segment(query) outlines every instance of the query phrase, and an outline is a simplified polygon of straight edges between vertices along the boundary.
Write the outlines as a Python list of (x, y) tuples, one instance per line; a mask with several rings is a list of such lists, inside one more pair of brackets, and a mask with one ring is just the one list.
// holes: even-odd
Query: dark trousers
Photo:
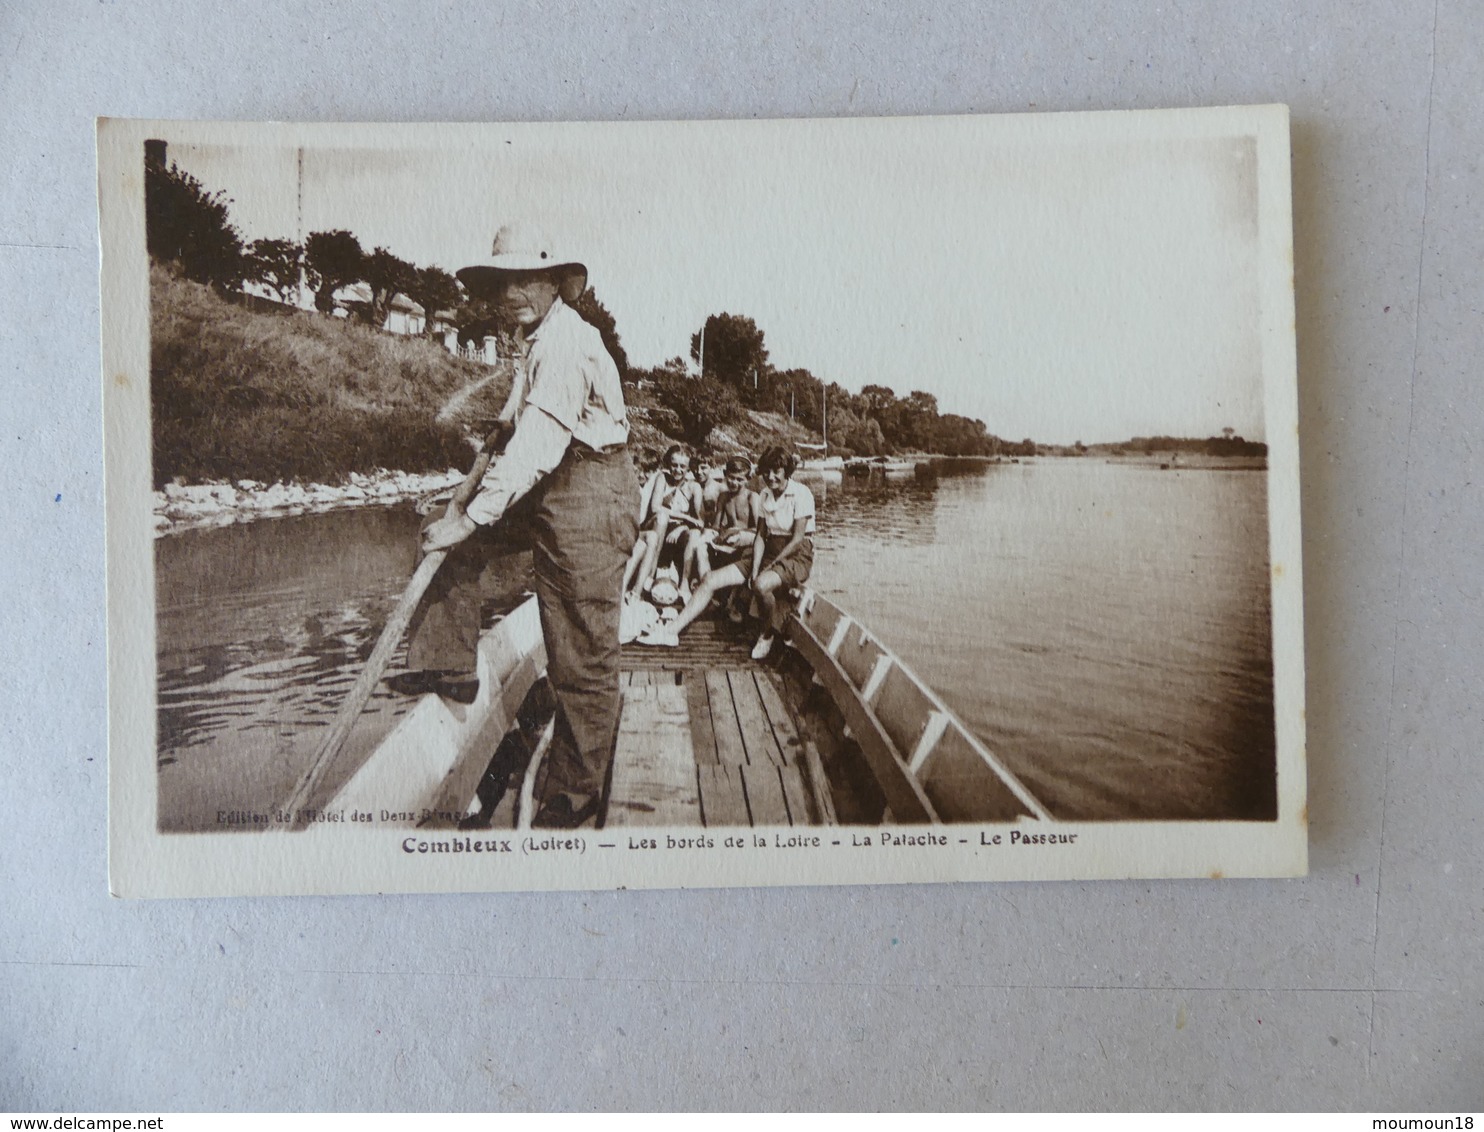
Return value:
[(491, 557), (530, 549), (533, 558), (535, 585), (548, 662), (548, 677), (557, 702), (556, 732), (545, 763), (542, 803), (566, 793), (576, 809), (601, 793), (619, 716), (619, 628), (623, 571), (637, 537), (638, 483), (627, 450), (601, 452), (573, 442), (560, 465), (498, 522), (457, 546), (442, 565), (412, 625), (408, 667), (470, 673), (474, 670), (482, 599), (480, 579)]

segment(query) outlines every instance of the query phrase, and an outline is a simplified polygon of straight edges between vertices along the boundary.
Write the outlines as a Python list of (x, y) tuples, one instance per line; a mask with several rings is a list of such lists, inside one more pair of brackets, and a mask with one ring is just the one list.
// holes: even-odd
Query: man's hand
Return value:
[(507, 420), (499, 420), (495, 425), (486, 439), (493, 454), (503, 454), (513, 436), (516, 427), (513, 421)]
[(448, 549), (465, 540), (476, 528), (476, 524), (460, 509), (453, 510), (426, 528), (423, 534), (422, 549), (425, 553)]

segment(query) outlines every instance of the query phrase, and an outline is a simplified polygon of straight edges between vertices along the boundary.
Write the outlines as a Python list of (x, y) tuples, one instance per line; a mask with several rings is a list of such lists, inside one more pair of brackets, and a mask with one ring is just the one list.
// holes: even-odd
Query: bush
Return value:
[(731, 423), (741, 417), (742, 409), (734, 391), (715, 379), (707, 377), (694, 378), (677, 376), (661, 378), (656, 384), (656, 394), (661, 404), (675, 414), (679, 424), (682, 438), (695, 449), (703, 448), (713, 428)]

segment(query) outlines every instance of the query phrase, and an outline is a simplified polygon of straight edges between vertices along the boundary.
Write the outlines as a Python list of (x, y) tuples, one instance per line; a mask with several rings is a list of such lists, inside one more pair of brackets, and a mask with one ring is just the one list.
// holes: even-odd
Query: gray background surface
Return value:
[[(0, 361), (8, 532), (0, 616), (8, 657), (0, 672), (0, 1109), (716, 1107), (1352, 1108), (1453, 1110), (1484, 1107), (1484, 795), (1480, 767), (1480, 470), (1481, 178), (1484, 12), (1476, 1), (1210, 5), (897, 3), (888, 6), (461, 4), (142, 4), (104, 1), (0, 6)], [(1312, 875), (1302, 881), (1123, 883), (492, 896), (118, 902), (106, 895), (104, 592), (93, 116), (395, 121), (829, 116), (1166, 107), (1286, 101), (1292, 109), (1307, 618)]]

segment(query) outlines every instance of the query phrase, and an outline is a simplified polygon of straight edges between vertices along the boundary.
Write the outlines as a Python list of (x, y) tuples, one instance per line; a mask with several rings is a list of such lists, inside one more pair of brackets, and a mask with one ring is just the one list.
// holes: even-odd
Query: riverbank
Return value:
[(228, 300), (155, 264), (150, 271), (152, 484), (161, 491), (171, 483), (234, 485), (245, 479), (264, 484), (341, 484), (351, 472), (372, 478), (388, 467), (430, 474), (469, 461), (467, 434), (498, 413), (509, 387), (509, 370), (456, 357), (429, 339), (388, 333), (316, 312), (265, 313)]
[(318, 513), (364, 506), (385, 506), (448, 490), (463, 480), (465, 473), (451, 468), (445, 472), (420, 474), (382, 470), (367, 474), (352, 472), (343, 485), (266, 483), (250, 480), (183, 485), (171, 483), (153, 494), (153, 531), (157, 538), (201, 528), (226, 526), (258, 519)]

